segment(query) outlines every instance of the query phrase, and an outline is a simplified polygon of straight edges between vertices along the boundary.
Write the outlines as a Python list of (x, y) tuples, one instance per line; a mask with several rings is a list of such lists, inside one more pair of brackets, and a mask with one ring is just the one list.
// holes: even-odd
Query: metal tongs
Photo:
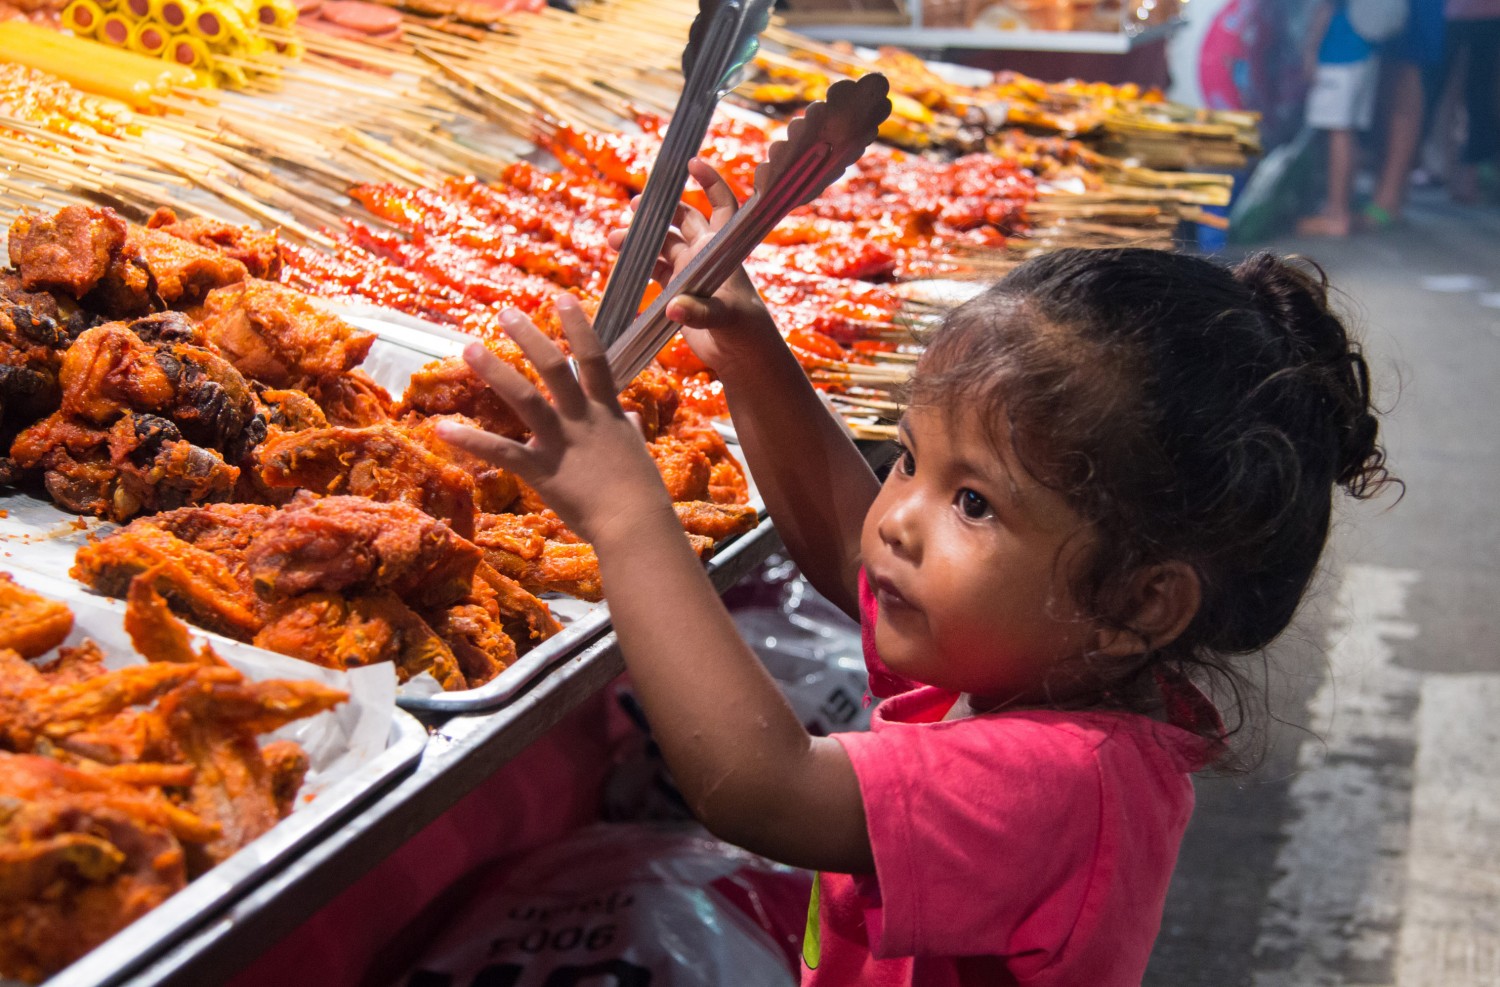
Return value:
[(623, 389), (679, 328), (664, 315), (668, 302), (679, 294), (710, 296), (792, 209), (815, 198), (863, 154), (891, 110), (886, 77), (872, 72), (856, 80), (840, 80), (828, 89), (825, 100), (811, 104), (803, 116), (791, 122), (784, 139), (771, 145), (767, 160), (756, 169), (753, 194), (704, 248), (692, 258), (619, 338), (608, 345), (608, 358), (617, 388)]
[(759, 48), (758, 34), (767, 26), (775, 0), (702, 0), (681, 59), (685, 83), (594, 318), (595, 331), (607, 346), (630, 326), (661, 250), (688, 176), (688, 164), (698, 152), (719, 101), (737, 85), (741, 71)]

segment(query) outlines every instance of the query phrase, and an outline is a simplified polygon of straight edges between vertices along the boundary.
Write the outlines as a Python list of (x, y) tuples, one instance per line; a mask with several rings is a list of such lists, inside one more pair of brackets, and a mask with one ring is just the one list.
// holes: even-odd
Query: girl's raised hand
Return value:
[(597, 546), (630, 539), (645, 521), (673, 515), (670, 498), (636, 424), (619, 407), (605, 353), (576, 299), (567, 294), (556, 303), (561, 322), (573, 353), (576, 377), (567, 357), (520, 312), (511, 308), (500, 315), (502, 325), (532, 363), (550, 394), (550, 401), (522, 375), (481, 344), (471, 343), (464, 351), (465, 361), (518, 415), (532, 434), (524, 443), (458, 423), (441, 422), (438, 434), (446, 441), (512, 471), (540, 492), (547, 504), (580, 536)]
[[(710, 367), (722, 373), (733, 360), (778, 337), (772, 317), (742, 267), (711, 297), (680, 295), (668, 302), (666, 316), (683, 326), (683, 336), (698, 357)], [(680, 204), (652, 276), (664, 289), (693, 256), (700, 252), (736, 213), (740, 205), (729, 185), (708, 162), (696, 157), (689, 165), (689, 172), (705, 193), (712, 211), (708, 218), (692, 206)], [(616, 249), (623, 242), (625, 230), (612, 231), (608, 240)]]

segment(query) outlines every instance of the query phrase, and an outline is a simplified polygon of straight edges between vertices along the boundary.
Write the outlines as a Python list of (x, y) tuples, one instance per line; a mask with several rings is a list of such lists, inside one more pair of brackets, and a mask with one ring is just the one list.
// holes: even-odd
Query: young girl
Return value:
[[(1190, 679), (1232, 655), (1260, 650), (1288, 625), (1326, 541), (1334, 486), (1365, 497), (1384, 480), (1364, 361), (1327, 305), (1325, 284), (1264, 254), (1231, 271), (1204, 260), (1148, 250), (1063, 251), (1028, 262), (949, 316), (918, 362), (900, 432), (903, 449), (883, 485), (811, 387), (743, 272), (711, 298), (677, 297), (668, 310), (695, 351), (722, 379), (748, 463), (789, 552), (819, 591), (862, 621), (872, 693), (885, 698), (868, 733), (809, 737), (734, 626), (685, 539), (635, 425), (620, 412), (600, 346), (575, 302), (559, 306), (577, 369), (517, 312), (505, 326), (536, 366), (550, 398), (476, 344), (465, 354), (471, 365), (524, 419), (534, 433), (526, 443), (447, 425), (443, 437), (518, 473), (598, 552), (605, 591), (633, 683), (676, 780), (702, 822), (721, 837), (772, 858), (819, 871), (804, 949), (804, 984), (1138, 985), (1146, 966), (1193, 795), (1189, 775), (1226, 751), (1219, 716)], [(662, 281), (735, 212), (734, 194), (700, 161), (692, 171), (715, 207), (711, 221), (685, 210), (656, 274)]]

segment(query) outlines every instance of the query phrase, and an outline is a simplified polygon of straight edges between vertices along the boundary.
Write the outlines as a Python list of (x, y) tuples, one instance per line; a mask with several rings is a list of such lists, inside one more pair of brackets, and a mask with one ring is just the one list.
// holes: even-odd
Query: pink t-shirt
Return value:
[[(876, 868), (875, 875), (820, 874), (804, 954), (803, 987), (914, 985), (1055, 985), (1059, 987), (1139, 985), (1160, 924), (1168, 883), (1194, 800), (1190, 774), (1210, 760), (1215, 744), (1186, 729), (1134, 714), (1032, 710), (981, 715), (943, 721), (957, 694), (908, 682), (886, 669), (873, 648), (874, 602), (861, 576), (861, 606), (872, 692), (892, 696), (875, 709), (870, 732), (836, 735), (853, 762), (863, 796)], [(1187, 683), (1177, 683), (1168, 701), (1180, 719), (1217, 715), (1202, 694)]]

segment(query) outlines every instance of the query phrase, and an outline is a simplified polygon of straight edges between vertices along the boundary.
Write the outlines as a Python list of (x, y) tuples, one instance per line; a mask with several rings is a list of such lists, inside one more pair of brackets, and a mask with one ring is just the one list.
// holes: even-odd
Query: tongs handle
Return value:
[(791, 122), (785, 138), (770, 146), (767, 160), (756, 169), (754, 193), (712, 240), (679, 272), (619, 339), (608, 346), (608, 357), (617, 387), (623, 389), (678, 329), (665, 315), (666, 305), (679, 294), (711, 296), (790, 211), (817, 196), (863, 154), (891, 109), (888, 80), (880, 73), (869, 73), (857, 80), (842, 80), (828, 89), (825, 100), (811, 104), (803, 116)]
[(758, 35), (768, 24), (774, 0), (702, 0), (681, 59), (685, 83), (594, 318), (594, 329), (606, 346), (625, 332), (635, 314), (669, 229), (688, 176), (688, 165), (701, 146), (719, 100), (733, 88), (739, 73), (758, 48)]

